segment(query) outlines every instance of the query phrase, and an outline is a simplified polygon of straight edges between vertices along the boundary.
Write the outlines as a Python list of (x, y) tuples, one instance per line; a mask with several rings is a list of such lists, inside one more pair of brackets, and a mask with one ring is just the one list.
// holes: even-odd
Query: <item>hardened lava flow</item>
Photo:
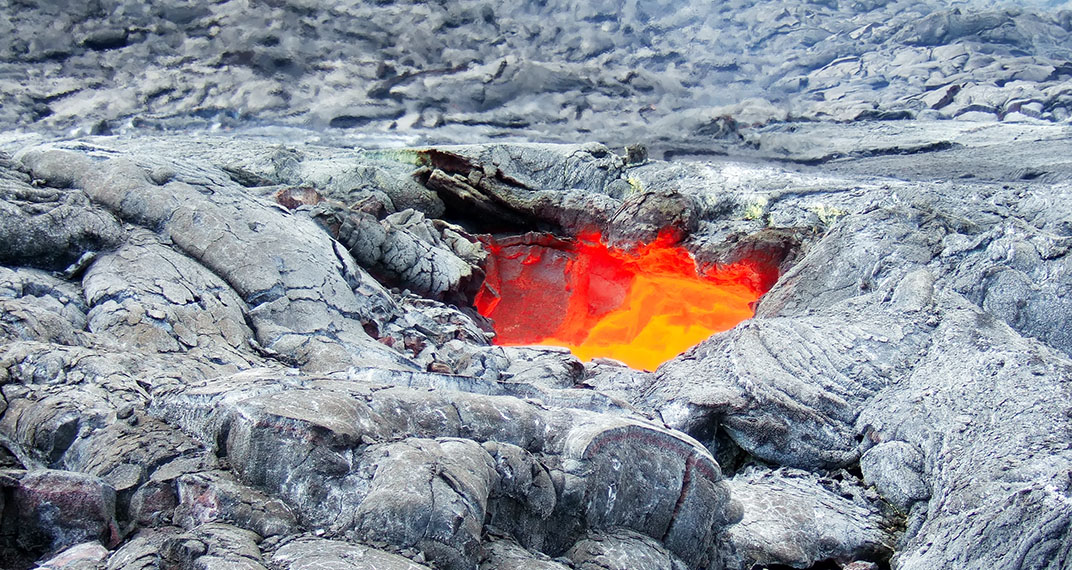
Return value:
[(585, 233), (573, 239), (560, 239), (544, 234), (529, 234), (502, 239), (487, 238), (488, 258), (485, 281), (475, 300), (478, 311), (493, 321), (498, 345), (548, 345), (568, 347), (577, 357), (585, 360), (601, 357), (613, 358), (639, 369), (652, 370), (715, 333), (727, 330), (754, 315), (753, 304), (770, 286), (778, 270), (748, 259), (702, 272), (689, 252), (664, 235), (649, 244), (641, 244), (630, 251), (606, 246), (598, 233)]

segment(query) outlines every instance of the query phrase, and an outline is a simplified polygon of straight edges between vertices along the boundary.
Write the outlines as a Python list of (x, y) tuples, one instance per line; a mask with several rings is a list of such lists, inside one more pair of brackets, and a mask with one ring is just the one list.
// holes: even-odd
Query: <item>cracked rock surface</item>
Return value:
[[(764, 565), (923, 568), (1062, 568), (1070, 558), (1068, 395), (1072, 372), (1067, 336), (1070, 239), (1068, 131), (1059, 126), (989, 127), (951, 147), (928, 145), (902, 156), (902, 178), (862, 173), (890, 145), (949, 134), (939, 125), (914, 124), (875, 142), (871, 153), (812, 166), (809, 155), (847, 143), (831, 136), (782, 162), (758, 160), (754, 146), (719, 161), (631, 163), (602, 145), (497, 145), (370, 151), (300, 143), (291, 148), (239, 136), (90, 137), (73, 141), (4, 142), (5, 208), (36, 192), (53, 198), (35, 203), (37, 219), (55, 211), (95, 239), (47, 242), (58, 253), (39, 257), (23, 238), (6, 239), (0, 277), (0, 488), (0, 550), (6, 567), (76, 564), (97, 568), (561, 568), (744, 569)], [(488, 231), (492, 209), (523, 222), (517, 231), (595, 227), (628, 242), (668, 223), (702, 266), (758, 258), (779, 269), (753, 318), (647, 373), (606, 361), (581, 362), (559, 348), (494, 346), (488, 324), (470, 305), (485, 253), (475, 231)], [(1028, 136), (1047, 178), (935, 180), (922, 159), (1002, 161), (1006, 149)], [(398, 177), (358, 198), (326, 182), (331, 169)], [(800, 125), (782, 140), (776, 128), (763, 135), (789, 149), (804, 130), (854, 137), (860, 126)], [(287, 181), (264, 157), (289, 156)], [(10, 232), (39, 231), (32, 221), (12, 224)]]
[[(0, 1), (0, 145), (0, 568), (114, 570), (758, 570), (763, 569), (920, 570), (1062, 569), (1072, 567), (1072, 32), (1072, 4), (1059, 0), (975, 0), (514, 2), (393, 0), (323, 3), (294, 0), (36, 2)], [(563, 347), (494, 345), (494, 325), (472, 306), (489, 265), (488, 243), (524, 248), (595, 232), (623, 250), (660, 236), (690, 251), (700, 269), (752, 260), (766, 268), (754, 317), (707, 339), (649, 373), (604, 358), (582, 363)]]
[[(792, 120), (821, 121), (944, 119), (960, 122), (1065, 123), (1072, 117), (1072, 6), (1065, 0), (864, 0), (860, 1), (732, 0), (714, 3), (688, 0), (490, 2), (483, 0), (430, 3), (413, 0), (320, 4), (297, 0), (258, 3), (230, 0), (208, 4), (163, 0), (148, 6), (133, 0), (92, 3), (4, 3), (0, 35), (10, 39), (0, 47), (0, 122), (82, 134), (104, 134), (142, 128), (234, 127), (249, 123), (327, 129), (332, 137), (437, 142), (478, 142), (503, 138), (568, 142), (596, 140), (621, 146), (647, 140), (655, 154), (709, 153), (741, 141), (743, 128)], [(337, 182), (377, 176), (374, 169), (338, 173)]]

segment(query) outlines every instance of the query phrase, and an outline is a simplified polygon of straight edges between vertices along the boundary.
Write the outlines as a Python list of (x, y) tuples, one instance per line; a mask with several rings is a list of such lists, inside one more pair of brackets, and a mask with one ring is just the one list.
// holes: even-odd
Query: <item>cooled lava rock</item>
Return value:
[[(407, 0), (320, 5), (303, 1), (116, 2), (9, 2), (0, 7), (0, 186), (0, 564), (3, 568), (505, 570), (836, 568), (856, 570), (1062, 569), (1072, 565), (1072, 413), (1072, 168), (1071, 13), (1067, 2), (800, 1), (427, 3)], [(571, 298), (584, 315), (570, 331), (582, 344), (601, 327), (593, 318), (644, 287), (578, 255), (587, 246), (633, 266), (657, 245), (698, 277), (747, 264), (751, 294), (720, 333), (711, 329), (647, 366), (547, 345), (510, 346), (508, 335), (558, 331)], [(647, 299), (699, 302), (675, 318), (684, 322), (712, 305), (710, 294), (656, 286)], [(489, 307), (498, 301), (527, 315), (514, 329)]]
[[(607, 173), (650, 190), (672, 185), (707, 217), (675, 246), (695, 257), (698, 270), (757, 258), (775, 271), (756, 278), (772, 288), (755, 305), (755, 317), (704, 341), (650, 374), (604, 359), (582, 362), (560, 347), (497, 347), (464, 279), (419, 282), (420, 275), (448, 275), (448, 266), (488, 269), (490, 247), (462, 229), (464, 215), (447, 222), (382, 199), (380, 217), (344, 205), (347, 191), (320, 184), (315, 200), (279, 205), (280, 186), (245, 186), (226, 172), (270, 178), (269, 143), (237, 136), (116, 137), (23, 145), (3, 159), (4, 203), (26, 218), (7, 218), (0, 292), (4, 402), (0, 430), (10, 456), (4, 512), (6, 558), (16, 567), (41, 556), (98, 557), (86, 540), (118, 549), (104, 555), (110, 568), (156, 558), (178, 568), (219, 564), (300, 567), (304, 551), (327, 563), (366, 558), (386, 567), (488, 568), (650, 564), (654, 568), (747, 568), (756, 563), (806, 566), (825, 560), (915, 568), (1006, 564), (1021, 555), (1038, 567), (1062, 558), (1069, 516), (1060, 497), (1071, 458), (1060, 442), (1069, 420), (1063, 400), (1072, 369), (1061, 323), (1071, 315), (1058, 293), (1069, 286), (1068, 182), (931, 182), (924, 173), (902, 179), (861, 175), (851, 160), (834, 169), (741, 162), (611, 164), (586, 183), (614, 209), (626, 202)], [(570, 202), (577, 193), (564, 180), (529, 189), (555, 160), (597, 163), (606, 151), (598, 146), (501, 145), (450, 149), (470, 167), (523, 183), (499, 186), (513, 204)], [(374, 152), (304, 145), (289, 154), (292, 177), (317, 176), (333, 167), (398, 174), (399, 203), (413, 195), (404, 181), (427, 179), (426, 149)], [(1063, 156), (1060, 127), (992, 128), (981, 142), (944, 150), (950, 161), (998, 159), (1015, 138), (1030, 134), (1039, 159)], [(58, 214), (93, 240), (56, 241), (52, 257), (23, 253)], [(575, 209), (513, 209), (536, 226), (572, 227)], [(76, 508), (56, 479), (85, 481), (98, 509)], [(511, 243), (569, 253), (571, 241), (534, 234)], [(393, 247), (412, 248), (414, 274), (383, 255)], [(522, 156), (484, 168), (481, 157)]]

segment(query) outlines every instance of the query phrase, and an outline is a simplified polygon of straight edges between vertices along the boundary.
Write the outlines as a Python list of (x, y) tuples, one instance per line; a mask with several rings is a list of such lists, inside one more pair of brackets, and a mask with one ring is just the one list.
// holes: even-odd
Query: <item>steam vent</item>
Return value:
[(1062, 0), (738, 0), (514, 1), (107, 0), (0, 3), (0, 476), (0, 570), (1072, 570), (1072, 4)]

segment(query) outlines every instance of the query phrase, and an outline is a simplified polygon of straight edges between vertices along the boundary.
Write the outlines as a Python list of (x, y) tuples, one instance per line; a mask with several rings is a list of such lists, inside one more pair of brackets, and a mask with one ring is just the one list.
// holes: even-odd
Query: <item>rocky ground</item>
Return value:
[[(291, 0), (260, 3), (100, 2), (0, 3), (0, 157), (0, 568), (488, 570), (1015, 569), (1072, 567), (1072, 126), (1072, 14), (1055, 2), (1021, 4), (910, 1), (562, 3), (319, 3)], [(670, 227), (703, 267), (753, 258), (779, 270), (753, 318), (647, 373), (604, 360), (580, 362), (561, 349), (493, 346), (489, 323), (471, 308), (487, 253), (477, 235), (549, 232), (565, 237), (592, 227), (626, 248)]]
[(340, 2), (230, 0), (210, 3), (119, 0), (33, 2), (3, 0), (0, 51), (0, 123), (89, 134), (157, 128), (220, 127), (265, 124), (324, 129), (365, 144), (388, 134), (414, 143), (473, 142), (501, 137), (568, 142), (595, 140), (618, 146), (642, 139), (656, 153), (711, 150), (713, 141), (736, 138), (735, 127), (793, 120), (932, 119), (1021, 122), (1067, 121), (1072, 115), (1072, 4), (1057, 1), (995, 2), (916, 0), (780, 0), (703, 2), (676, 0), (489, 2), (485, 0)]
[[(882, 567), (913, 568), (1061, 568), (1069, 563), (1072, 453), (1069, 449), (1072, 257), (1070, 136), (1067, 126), (964, 125), (890, 123), (882, 139), (860, 139), (861, 125), (781, 125), (753, 133), (762, 152), (784, 153), (782, 162), (743, 155), (714, 162), (629, 162), (603, 145), (506, 144), (370, 151), (229, 135), (93, 137), (69, 141), (9, 139), (2, 160), (2, 414), (4, 551), (11, 566), (54, 555), (49, 567), (273, 568), (623, 568)], [(490, 211), (495, 229), (572, 231), (594, 225), (621, 242), (650, 238), (654, 229), (677, 225), (702, 265), (758, 257), (781, 265), (782, 277), (758, 305), (757, 316), (648, 374), (605, 362), (583, 363), (558, 350), (490, 347), (486, 324), (470, 307), (483, 253), (472, 232), (486, 229)], [(1030, 176), (1007, 176), (1008, 148), (1031, 149)], [(982, 167), (976, 177), (935, 178), (933, 164)], [(858, 156), (823, 160), (846, 143)], [(904, 172), (900, 179), (864, 171)]]

